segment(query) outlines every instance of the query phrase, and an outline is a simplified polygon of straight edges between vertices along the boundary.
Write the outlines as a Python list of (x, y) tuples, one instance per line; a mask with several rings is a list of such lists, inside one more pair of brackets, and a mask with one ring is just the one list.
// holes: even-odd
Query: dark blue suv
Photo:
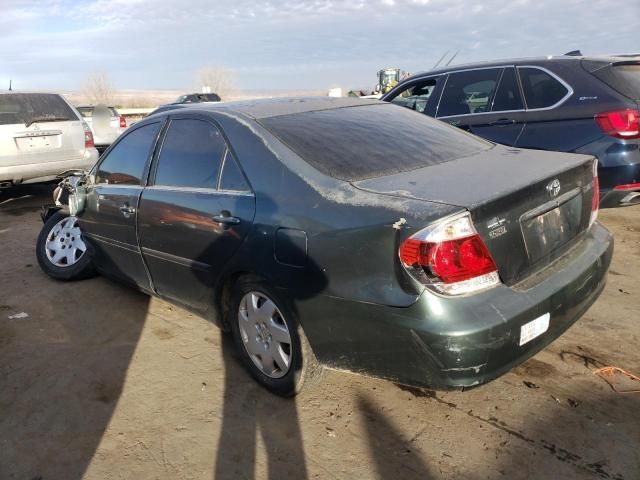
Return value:
[(416, 75), (400, 83), (381, 98), (429, 115), (497, 143), (524, 148), (560, 151), (595, 155), (599, 161), (600, 207), (640, 204), (640, 57), (606, 57), (560, 56), (556, 57), (496, 61), (448, 67)]

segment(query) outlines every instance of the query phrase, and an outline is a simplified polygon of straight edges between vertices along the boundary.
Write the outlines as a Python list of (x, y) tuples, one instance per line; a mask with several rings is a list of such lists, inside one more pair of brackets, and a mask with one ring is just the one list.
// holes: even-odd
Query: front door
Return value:
[(220, 130), (207, 120), (177, 114), (170, 122), (152, 173), (153, 181), (143, 192), (139, 208), (139, 235), (143, 254), (157, 292), (162, 295), (201, 310), (210, 306), (213, 298), (213, 289), (225, 264), (239, 247), (251, 227), (255, 210), (255, 198), (241, 170), (226, 145)]
[(126, 133), (99, 163), (94, 170), (87, 188), (86, 206), (79, 219), (81, 229), (93, 248), (96, 266), (104, 272), (146, 290), (151, 290), (151, 284), (142, 259), (136, 232), (136, 223), (140, 198), (148, 169), (149, 160), (160, 129), (160, 122), (142, 125)]

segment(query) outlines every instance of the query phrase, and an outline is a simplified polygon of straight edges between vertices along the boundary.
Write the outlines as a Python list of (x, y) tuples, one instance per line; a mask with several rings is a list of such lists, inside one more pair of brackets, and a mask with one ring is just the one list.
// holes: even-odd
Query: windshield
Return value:
[(21, 124), (27, 125), (34, 122), (57, 121), (78, 120), (76, 115), (66, 102), (57, 94), (29, 94), (12, 93), (8, 94), (0, 94), (0, 125)]

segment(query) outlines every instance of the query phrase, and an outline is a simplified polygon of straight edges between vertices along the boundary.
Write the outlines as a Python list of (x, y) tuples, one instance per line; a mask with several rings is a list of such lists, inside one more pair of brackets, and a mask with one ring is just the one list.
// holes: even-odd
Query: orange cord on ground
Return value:
[(618, 367), (610, 366), (597, 369), (592, 373), (599, 376), (605, 380), (615, 392), (620, 393), (640, 393), (640, 390), (618, 390), (612, 382), (607, 378), (612, 376), (617, 372), (621, 373), (626, 376), (632, 380), (640, 382), (640, 377), (632, 374)]

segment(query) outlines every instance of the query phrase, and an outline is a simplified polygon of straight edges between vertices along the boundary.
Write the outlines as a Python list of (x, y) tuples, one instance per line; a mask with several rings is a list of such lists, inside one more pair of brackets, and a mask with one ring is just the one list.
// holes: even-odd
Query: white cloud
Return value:
[(445, 51), (460, 52), (455, 62), (536, 55), (559, 54), (577, 48), (588, 54), (637, 49), (637, 27), (629, 18), (640, 18), (640, 3), (632, 2), (622, 10), (611, 0), (547, 0), (529, 1), (479, 0), (274, 0), (262, 2), (251, 0), (193, 0), (187, 3), (174, 0), (44, 0), (38, 1), (1, 0), (3, 9), (0, 18), (0, 37), (3, 47), (3, 72), (36, 88), (44, 87), (75, 88), (87, 72), (98, 69), (109, 71), (117, 86), (137, 88), (175, 88), (191, 84), (193, 72), (205, 64), (220, 65), (238, 72), (237, 79), (245, 88), (322, 88), (331, 84), (362, 88), (373, 85), (375, 72), (383, 66), (397, 66), (413, 72), (430, 68)]

